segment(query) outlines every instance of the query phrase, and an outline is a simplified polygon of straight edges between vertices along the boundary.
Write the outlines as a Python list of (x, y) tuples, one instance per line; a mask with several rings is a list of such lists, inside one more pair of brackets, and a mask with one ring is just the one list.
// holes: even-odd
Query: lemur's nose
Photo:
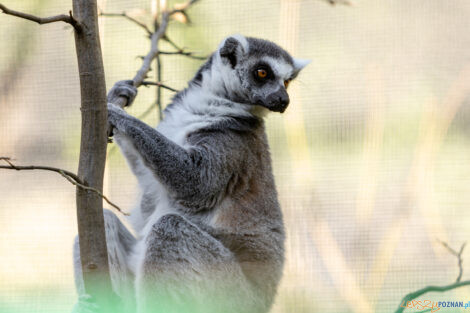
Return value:
[(287, 93), (282, 93), (279, 98), (279, 101), (282, 106), (286, 106), (288, 105), (290, 101), (289, 97)]

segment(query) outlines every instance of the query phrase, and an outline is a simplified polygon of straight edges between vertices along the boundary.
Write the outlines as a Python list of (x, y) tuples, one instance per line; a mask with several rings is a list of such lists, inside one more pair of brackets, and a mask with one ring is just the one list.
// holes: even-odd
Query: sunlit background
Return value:
[[(454, 282), (458, 274), (457, 260), (438, 241), (444, 241), (457, 250), (470, 238), (470, 141), (470, 0), (351, 0), (352, 5), (331, 5), (321, 0), (202, 0), (189, 11), (192, 24), (188, 25), (173, 21), (168, 36), (181, 46), (200, 55), (208, 55), (226, 35), (236, 33), (265, 38), (277, 42), (297, 57), (312, 59), (311, 63), (291, 86), (291, 104), (286, 113), (269, 115), (267, 125), (275, 175), (288, 233), (286, 267), (273, 313), (348, 313), (394, 312), (407, 293), (429, 285), (446, 285)], [(41, 26), (6, 15), (0, 16), (0, 156), (11, 156), (18, 165), (48, 165), (76, 172), (78, 162), (80, 123), (78, 76), (72, 28), (60, 23)], [(75, 210), (75, 188), (57, 173), (0, 170), (0, 312), (69, 312), (76, 298), (73, 282), (72, 241), (77, 232)], [(148, 52), (149, 43), (144, 30), (120, 17), (102, 17), (100, 23), (107, 87), (118, 80), (132, 78), (141, 63), (139, 56)], [(105, 194), (121, 207), (130, 212), (137, 192), (136, 183), (118, 150), (110, 144), (105, 179)], [(182, 89), (203, 62), (178, 56), (162, 56), (163, 83)], [(11, 8), (44, 16), (68, 12), (72, 1), (46, 0), (1, 0)], [(103, 12), (118, 13), (124, 12), (151, 26), (151, 1), (100, 0)], [(129, 111), (137, 117), (155, 102), (156, 88), (140, 87), (138, 100)], [(470, 301), (470, 287), (444, 293), (424, 295), (420, 299), (458, 301)], [(470, 246), (463, 254), (463, 280), (470, 278)], [(143, 119), (152, 126), (158, 122), (158, 110), (152, 109)], [(173, 92), (163, 89), (164, 103), (168, 103)], [(172, 47), (164, 43), (164, 50), (171, 51)], [(461, 312), (455, 309), (440, 312)]]

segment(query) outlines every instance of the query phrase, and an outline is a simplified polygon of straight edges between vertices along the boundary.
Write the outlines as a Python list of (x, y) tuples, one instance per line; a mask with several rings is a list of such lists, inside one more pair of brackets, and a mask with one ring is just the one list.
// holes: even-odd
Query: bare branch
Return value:
[[(176, 13), (185, 10), (198, 0), (191, 0), (183, 4), (172, 10), (162, 12), (161, 20), (156, 31), (151, 35), (151, 49), (143, 59), (142, 66), (137, 72), (133, 79), (134, 85), (136, 87), (140, 87), (148, 76), (153, 61), (159, 54), (159, 43), (160, 39), (166, 38), (166, 32), (171, 16)], [(121, 101), (116, 101), (116, 105), (123, 107), (126, 103), (126, 99), (122, 97)]]
[(165, 35), (162, 39), (168, 42), (173, 48), (177, 50), (178, 51), (172, 52), (163, 52), (161, 51), (158, 53), (163, 54), (178, 54), (182, 55), (187, 56), (194, 59), (204, 60), (208, 58), (207, 56), (194, 56), (194, 52), (186, 52), (184, 47), (181, 47), (177, 44), (171, 39), (166, 35)]
[(100, 11), (99, 12), (99, 16), (110, 17), (123, 17), (128, 20), (134, 23), (145, 30), (150, 37), (153, 33), (146, 24), (145, 24), (141, 22), (129, 15), (125, 12), (119, 13), (107, 13)]
[(174, 48), (178, 51), (183, 51), (184, 49), (178, 45), (171, 39), (165, 34), (165, 35), (162, 39), (166, 41)]
[(462, 254), (464, 249), (466, 245), (466, 242), (463, 243), (459, 251), (460, 252), (458, 252), (452, 248), (445, 242), (442, 241), (438, 239), (436, 240), (443, 245), (451, 254), (457, 257), (458, 261), (459, 272), (458, 276), (456, 280), (457, 283), (460, 282), (461, 278), (463, 274), (463, 265)]
[(146, 86), (157, 86), (157, 87), (166, 89), (174, 92), (178, 92), (178, 90), (163, 84), (159, 82), (143, 81), (141, 84), (141, 85)]
[(182, 50), (177, 51), (170, 52), (164, 51), (159, 51), (159, 54), (164, 55), (180, 55), (185, 56), (189, 58), (200, 60), (205, 60), (209, 57), (205, 56), (196, 56), (195, 57), (194, 52), (190, 52)]
[[(157, 98), (156, 105), (158, 110), (159, 118), (160, 122), (163, 118), (162, 101), (162, 87), (160, 84), (157, 89)], [(157, 82), (161, 82), (162, 80), (162, 66), (161, 57), (160, 53), (159, 53), (156, 58), (157, 72)], [(155, 29), (158, 29), (158, 21), (155, 17)]]
[(112, 202), (104, 195), (98, 190), (94, 188), (85, 185), (85, 183), (75, 174), (69, 171), (62, 169), (53, 167), (45, 166), (19, 166), (12, 163), (12, 159), (8, 157), (0, 157), (0, 161), (1, 160), (5, 161), (9, 165), (0, 165), (0, 169), (11, 169), (19, 171), (22, 170), (43, 170), (55, 172), (61, 174), (65, 178), (71, 183), (76, 186), (82, 189), (91, 191), (96, 193), (102, 198), (110, 205), (116, 209), (116, 210), (127, 216), (130, 215), (122, 210), (122, 209)]
[(75, 174), (69, 171), (62, 169), (52, 167), (44, 166), (19, 166), (15, 165), (12, 163), (12, 159), (9, 157), (0, 157), (0, 160), (4, 161), (9, 165), (7, 166), (1, 166), (0, 168), (8, 169), (23, 170), (44, 170), (51, 171), (59, 173), (62, 171), (63, 173), (71, 178), (76, 182), (82, 184), (82, 182), (79, 177)]
[(184, 3), (179, 3), (174, 5), (174, 8), (172, 12), (170, 13), (173, 14), (178, 12), (182, 12), (182, 13), (192, 5), (198, 1), (199, 0), (191, 0)]
[(43, 18), (39, 17), (29, 14), (9, 9), (2, 4), (0, 4), (0, 10), (5, 14), (14, 16), (35, 22), (39, 24), (45, 24), (62, 21), (71, 25), (75, 28), (76, 31), (80, 31), (81, 27), (80, 23), (72, 16), (72, 12), (70, 10), (68, 15), (64, 15), (66, 14), (59, 15)]
[(60, 173), (62, 176), (66, 178), (69, 182), (78, 187), (85, 190), (89, 190), (94, 192), (96, 193), (102, 198), (110, 205), (125, 216), (129, 216), (129, 213), (123, 211), (122, 209), (112, 202), (102, 193), (98, 190), (94, 188), (79, 183), (73, 180), (68, 176), (61, 170)]
[(157, 31), (152, 34), (151, 39), (151, 48), (148, 54), (144, 57), (142, 65), (133, 79), (134, 83), (136, 87), (140, 86), (147, 76), (147, 75), (150, 70), (152, 61), (157, 57), (159, 51), (158, 44), (159, 40), (163, 37), (166, 31), (169, 21), (170, 14), (167, 12), (163, 12), (162, 20)]

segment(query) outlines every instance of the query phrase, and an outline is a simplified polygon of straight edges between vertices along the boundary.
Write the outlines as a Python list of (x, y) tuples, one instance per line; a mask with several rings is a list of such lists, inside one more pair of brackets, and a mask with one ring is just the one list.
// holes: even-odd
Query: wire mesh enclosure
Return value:
[[(190, 24), (173, 20), (167, 34), (177, 45), (197, 56), (209, 56), (224, 37), (236, 33), (275, 41), (296, 57), (313, 60), (289, 88), (291, 103), (284, 114), (269, 114), (266, 120), (275, 177), (287, 230), (287, 252), (283, 278), (272, 313), (308, 313), (353, 313), (395, 312), (406, 294), (430, 285), (445, 286), (454, 283), (459, 274), (458, 258), (454, 255), (470, 237), (470, 88), (470, 2), (465, 0), (445, 1), (368, 0), (331, 3), (321, 0), (200, 0), (190, 11)], [(15, 164), (54, 166), (76, 172), (80, 138), (80, 95), (72, 27), (62, 24), (38, 25), (6, 15), (0, 15), (0, 156), (13, 157)], [(0, 312), (69, 312), (76, 299), (73, 279), (72, 244), (76, 235), (75, 188), (61, 176), (51, 172), (0, 170)], [(149, 47), (147, 32), (123, 17), (101, 16), (99, 20), (104, 63), (108, 89), (116, 81), (133, 77)], [(137, 183), (115, 144), (109, 144), (104, 194), (126, 211), (131, 212), (138, 192)], [(169, 54), (161, 57), (161, 82), (177, 90), (183, 89), (204, 60)], [(156, 92), (161, 92), (163, 105), (168, 103), (175, 92), (150, 86), (140, 88), (136, 102), (127, 111), (153, 126), (158, 123), (159, 111), (155, 106)], [(101, 12), (127, 14), (150, 27), (154, 0), (99, 0)], [(44, 16), (68, 12), (72, 3), (55, 0), (35, 1), (1, 0), (7, 7)], [(469, 302), (470, 290), (468, 286), (444, 292), (424, 294), (419, 300)], [(462, 249), (462, 281), (470, 279), (470, 250)], [(464, 308), (442, 308), (443, 312), (465, 312)], [(175, 51), (171, 44), (163, 41), (162, 51)]]

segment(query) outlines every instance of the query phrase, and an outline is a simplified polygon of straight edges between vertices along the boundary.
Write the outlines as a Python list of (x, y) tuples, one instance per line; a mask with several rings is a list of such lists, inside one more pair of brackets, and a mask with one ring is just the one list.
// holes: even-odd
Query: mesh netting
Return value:
[[(458, 250), (463, 242), (470, 239), (470, 155), (469, 133), (470, 49), (469, 25), (470, 2), (465, 0), (445, 1), (370, 0), (353, 2), (353, 6), (331, 6), (319, 0), (202, 0), (189, 11), (192, 22), (190, 26), (172, 23), (168, 34), (178, 44), (202, 55), (208, 55), (226, 35), (236, 33), (269, 39), (280, 44), (295, 56), (313, 61), (291, 86), (291, 105), (284, 115), (269, 115), (267, 122), (275, 175), (288, 232), (286, 265), (282, 282), (273, 312), (354, 312), (361, 313), (394, 311), (405, 294), (430, 284), (445, 285), (454, 282), (458, 274), (457, 260), (437, 240), (444, 241)], [(40, 26), (11, 16), (0, 15), (0, 155), (13, 157), (16, 163), (48, 165), (77, 172), (80, 126), (78, 76), (72, 28), (58, 23)], [(0, 178), (0, 312), (69, 312), (76, 298), (73, 284), (72, 243), (76, 233), (75, 188), (57, 173), (1, 170)], [(143, 30), (123, 18), (100, 19), (103, 53), (108, 88), (117, 80), (132, 78), (141, 63), (137, 56), (147, 53), (149, 42)], [(133, 207), (137, 188), (135, 180), (117, 149), (110, 144), (104, 193), (128, 212)], [(163, 83), (182, 89), (203, 61), (169, 55), (163, 57)], [(3, 4), (12, 8), (45, 16), (68, 12), (72, 3), (55, 0), (39, 1), (7, 1)], [(142, 21), (149, 22), (150, 1), (100, 0), (100, 8), (107, 12), (127, 12)], [(130, 113), (138, 117), (155, 101), (156, 89), (142, 87)], [(469, 301), (469, 287), (443, 293), (425, 295), (420, 299)], [(159, 118), (155, 108), (142, 119), (154, 126)], [(168, 102), (173, 92), (163, 89), (164, 104)], [(464, 260), (470, 256), (470, 249), (463, 254)], [(463, 279), (470, 278), (464, 270)], [(165, 50), (173, 49), (164, 43)]]

